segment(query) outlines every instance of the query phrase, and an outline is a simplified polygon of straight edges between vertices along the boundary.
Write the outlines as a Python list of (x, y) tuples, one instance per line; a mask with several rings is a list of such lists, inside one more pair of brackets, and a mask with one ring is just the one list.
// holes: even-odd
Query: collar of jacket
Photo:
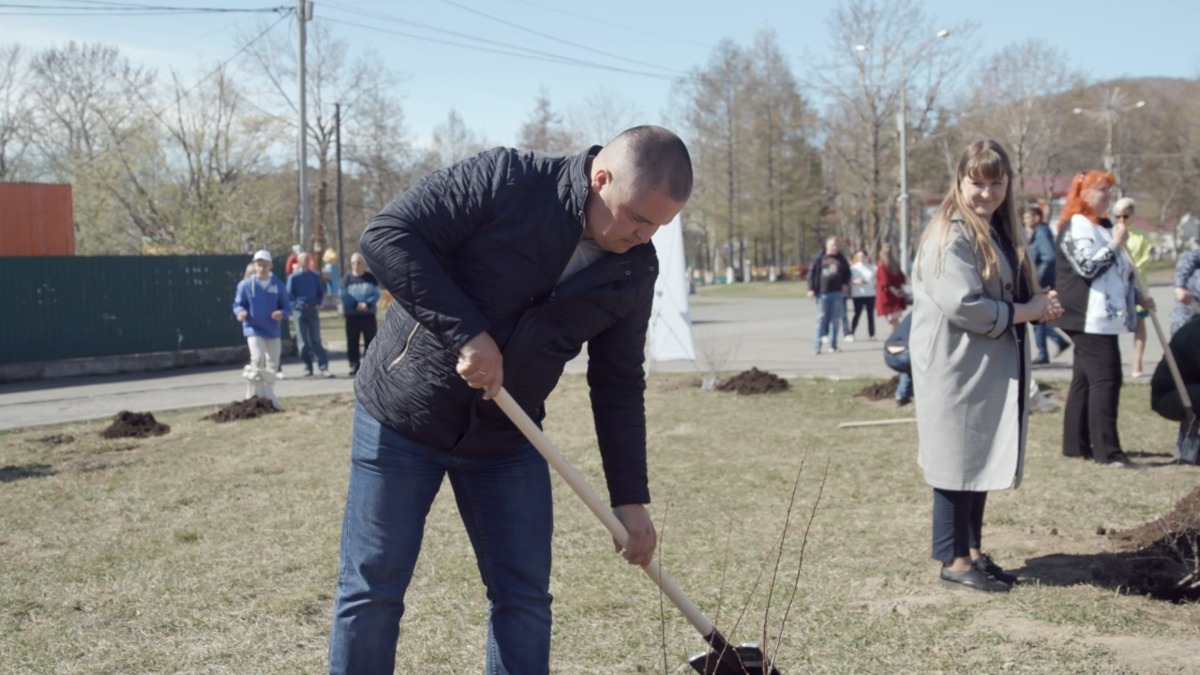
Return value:
[(578, 218), (581, 231), (585, 225), (585, 208), (590, 186), (590, 177), (586, 170), (588, 160), (597, 155), (602, 146), (594, 145), (587, 150), (570, 158), (567, 170), (567, 180), (560, 185), (560, 196)]

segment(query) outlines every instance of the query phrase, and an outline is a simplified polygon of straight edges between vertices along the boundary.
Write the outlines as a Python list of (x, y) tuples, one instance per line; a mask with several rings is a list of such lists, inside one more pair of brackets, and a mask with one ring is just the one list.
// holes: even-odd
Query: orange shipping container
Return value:
[(75, 254), (72, 193), (70, 184), (0, 183), (0, 256), (67, 256)]

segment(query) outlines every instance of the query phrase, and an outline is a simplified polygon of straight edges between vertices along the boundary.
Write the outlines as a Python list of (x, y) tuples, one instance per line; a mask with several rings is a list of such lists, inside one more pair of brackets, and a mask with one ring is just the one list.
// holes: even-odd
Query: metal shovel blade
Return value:
[(689, 660), (689, 664), (698, 673), (705, 675), (780, 675), (779, 671), (768, 662), (758, 643), (746, 643), (735, 647), (730, 645), (723, 649), (714, 647), (712, 651), (696, 655)]

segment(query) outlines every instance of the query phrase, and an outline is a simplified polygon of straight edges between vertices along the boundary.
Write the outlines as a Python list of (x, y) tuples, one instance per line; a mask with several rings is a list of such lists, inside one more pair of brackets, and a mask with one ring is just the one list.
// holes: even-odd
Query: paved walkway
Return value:
[[(650, 363), (651, 372), (690, 373), (705, 377), (715, 370), (732, 374), (756, 367), (783, 377), (890, 377), (894, 374), (882, 361), (882, 331), (878, 342), (865, 340), (865, 326), (860, 323), (857, 342), (840, 344), (841, 352), (814, 356), (812, 337), (815, 314), (814, 302), (805, 300), (757, 299), (716, 299), (703, 293), (692, 296), (693, 331), (697, 361)], [(146, 412), (227, 404), (244, 396), (240, 365), (203, 367), (160, 372), (50, 380), (0, 385), (0, 430), (108, 417), (123, 410)], [(286, 407), (288, 398), (353, 391), (344, 355), (345, 344), (331, 343), (331, 370), (339, 375), (333, 379), (301, 378), (302, 368), (296, 359), (285, 359), (284, 368), (287, 377), (275, 386)], [(1035, 368), (1035, 378), (1045, 380), (1068, 380), (1072, 369), (1069, 351), (1049, 366)], [(1151, 372), (1163, 353), (1150, 325), (1145, 365)], [(1150, 290), (1160, 307), (1169, 308), (1172, 302), (1171, 287), (1159, 285)], [(1120, 338), (1127, 376), (1133, 347), (1130, 334)], [(586, 368), (586, 354), (567, 365), (567, 373), (583, 373)]]

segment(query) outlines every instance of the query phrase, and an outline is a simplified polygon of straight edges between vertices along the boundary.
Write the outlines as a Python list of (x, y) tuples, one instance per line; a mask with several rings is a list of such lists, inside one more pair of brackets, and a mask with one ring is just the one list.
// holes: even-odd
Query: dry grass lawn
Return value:
[[(1149, 412), (1147, 386), (1130, 383), (1122, 393), (1121, 428), (1127, 451), (1147, 468), (1119, 471), (1059, 457), (1060, 413), (1034, 416), (1025, 484), (990, 497), (984, 545), (1002, 565), (1019, 570), (1027, 582), (1006, 596), (989, 597), (939, 588), (928, 554), (930, 496), (915, 462), (915, 424), (838, 430), (835, 422), (912, 414), (852, 396), (869, 381), (795, 380), (787, 393), (751, 397), (701, 390), (679, 376), (655, 375), (649, 393), (653, 512), (661, 532), (661, 562), (699, 606), (735, 641), (765, 640), (784, 673), (1200, 673), (1200, 604), (1175, 605), (1126, 593), (1103, 573), (1119, 552), (1101, 530), (1132, 528), (1162, 515), (1200, 483), (1200, 468), (1169, 465), (1176, 427)], [(160, 438), (103, 440), (105, 421), (20, 430), (0, 437), (0, 673), (315, 673), (323, 670), (345, 484), (352, 399), (344, 396), (286, 400), (287, 413), (225, 425), (200, 420), (211, 408), (156, 415), (173, 430)], [(564, 484), (557, 481), (554, 673), (684, 673), (686, 657), (703, 647), (698, 635), (640, 572), (614, 556), (608, 535)], [(481, 673), (486, 606), (470, 549), (447, 487), (435, 505), (401, 633), (398, 673)], [(546, 433), (599, 489), (602, 485), (582, 377), (567, 377), (550, 401)], [(776, 551), (798, 475), (796, 498), (782, 556)], [(800, 568), (800, 548), (818, 493), (820, 497)]]

